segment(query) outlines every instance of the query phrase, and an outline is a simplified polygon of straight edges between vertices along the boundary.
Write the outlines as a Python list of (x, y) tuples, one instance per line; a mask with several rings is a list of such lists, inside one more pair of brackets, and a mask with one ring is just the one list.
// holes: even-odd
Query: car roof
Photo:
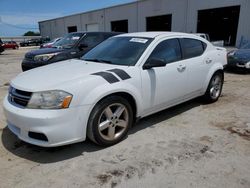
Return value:
[(86, 31), (82, 31), (82, 33), (80, 30), (79, 32), (75, 32), (69, 33), (67, 34), (81, 34), (90, 33), (94, 33), (107, 34), (123, 34), (120, 32), (103, 32), (99, 31), (101, 32), (97, 31), (90, 32)]
[(120, 35), (118, 36), (131, 37), (142, 37), (149, 38), (164, 37), (179, 36), (194, 37), (194, 35), (192, 34), (183, 33), (179, 32), (138, 32), (134, 33), (128, 33)]
[(209, 45), (209, 42), (205, 39), (199, 36), (192, 33), (173, 32), (137, 32), (135, 33), (131, 33), (123, 34), (115, 36), (113, 37), (137, 37), (157, 39), (163, 39), (167, 37), (187, 38), (189, 38), (199, 40)]

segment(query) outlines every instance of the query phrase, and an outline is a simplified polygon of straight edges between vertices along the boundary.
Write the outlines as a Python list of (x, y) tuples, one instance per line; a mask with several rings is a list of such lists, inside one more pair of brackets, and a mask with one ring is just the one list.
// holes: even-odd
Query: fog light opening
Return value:
[(46, 135), (42, 134), (43, 133), (30, 132), (28, 134), (29, 137), (37, 140), (46, 141), (48, 142), (48, 137), (47, 139)]

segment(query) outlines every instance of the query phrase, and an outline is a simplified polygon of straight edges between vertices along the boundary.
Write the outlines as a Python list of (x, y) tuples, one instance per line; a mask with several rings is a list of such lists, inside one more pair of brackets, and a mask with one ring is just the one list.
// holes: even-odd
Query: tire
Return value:
[(212, 77), (209, 83), (208, 87), (204, 96), (203, 97), (206, 103), (212, 103), (217, 101), (221, 95), (222, 90), (223, 86), (224, 78), (223, 72), (216, 72)]
[(121, 141), (127, 134), (129, 129), (133, 123), (133, 112), (131, 106), (125, 98), (118, 96), (111, 96), (104, 99), (97, 103), (92, 111), (88, 121), (87, 134), (88, 138), (98, 145), (105, 146), (110, 146), (115, 144)]

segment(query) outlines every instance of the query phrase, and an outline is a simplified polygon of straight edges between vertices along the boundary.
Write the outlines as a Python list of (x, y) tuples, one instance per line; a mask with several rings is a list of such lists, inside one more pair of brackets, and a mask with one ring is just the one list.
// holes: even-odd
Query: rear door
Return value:
[(190, 38), (181, 38), (180, 40), (184, 62), (185, 62), (188, 78), (186, 84), (188, 85), (187, 90), (187, 95), (183, 97), (186, 98), (191, 98), (196, 95), (199, 95), (203, 90), (203, 85), (213, 60), (205, 53), (207, 45), (203, 42), (199, 40)]

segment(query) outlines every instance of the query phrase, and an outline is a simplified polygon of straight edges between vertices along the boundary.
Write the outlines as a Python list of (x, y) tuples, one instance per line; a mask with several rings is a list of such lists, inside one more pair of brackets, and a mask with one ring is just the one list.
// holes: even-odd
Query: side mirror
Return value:
[(144, 71), (145, 70), (150, 69), (156, 67), (164, 67), (166, 66), (166, 62), (164, 60), (155, 58), (151, 58), (153, 59), (149, 59), (143, 66)]
[(78, 46), (79, 50), (83, 50), (89, 46), (86, 44), (81, 44)]

